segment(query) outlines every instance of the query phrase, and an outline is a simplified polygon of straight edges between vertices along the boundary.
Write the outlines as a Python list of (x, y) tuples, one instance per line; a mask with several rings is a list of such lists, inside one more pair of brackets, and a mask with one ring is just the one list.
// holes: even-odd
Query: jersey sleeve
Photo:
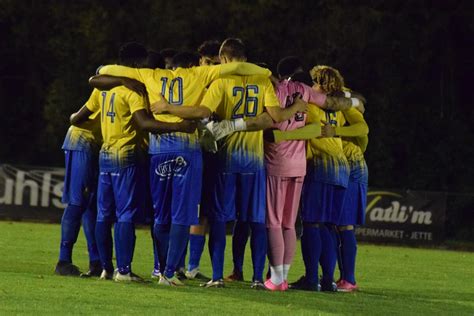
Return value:
[(368, 126), (364, 119), (362, 114), (357, 109), (351, 108), (342, 112), (346, 121), (351, 125), (347, 126), (340, 126), (336, 127), (336, 135), (341, 136), (351, 137), (355, 137), (367, 135), (369, 131)]
[(126, 77), (144, 82), (143, 78), (149, 76), (153, 76), (153, 71), (155, 70), (142, 68), (142, 69), (133, 68), (119, 65), (107, 65), (100, 68), (99, 73), (103, 75), (117, 76)]
[(223, 65), (214, 65), (210, 66), (199, 66), (195, 68), (195, 70), (200, 78), (204, 81), (204, 86), (209, 86), (212, 82), (220, 77), (221, 73), (221, 66)]
[(130, 113), (132, 114), (139, 110), (147, 110), (146, 104), (146, 100), (141, 96), (134, 92), (130, 91), (128, 95), (127, 101), (129, 105), (130, 109)]
[(256, 65), (251, 63), (243, 62), (233, 62), (229, 63), (220, 65), (220, 76), (233, 75), (251, 76), (252, 75), (261, 75), (267, 77), (271, 77), (271, 71), (265, 68)]
[(321, 106), (325, 104), (327, 97), (324, 93), (317, 92), (317, 91), (310, 87), (302, 83), (301, 82), (300, 86), (302, 90), (303, 100), (306, 102), (314, 104)]
[(201, 105), (206, 107), (210, 109), (212, 111), (210, 112), (215, 112), (217, 108), (223, 99), (224, 89), (220, 80), (213, 82), (205, 94), (203, 100), (201, 101)]
[(91, 94), (89, 98), (86, 102), (85, 105), (90, 111), (94, 113), (94, 114), (99, 112), (100, 110), (100, 101), (101, 103), (100, 96), (100, 92), (98, 89), (94, 89)]
[(278, 98), (275, 92), (275, 90), (270, 80), (266, 78), (265, 86), (264, 103), (263, 103), (265, 107), (280, 107), (280, 103)]

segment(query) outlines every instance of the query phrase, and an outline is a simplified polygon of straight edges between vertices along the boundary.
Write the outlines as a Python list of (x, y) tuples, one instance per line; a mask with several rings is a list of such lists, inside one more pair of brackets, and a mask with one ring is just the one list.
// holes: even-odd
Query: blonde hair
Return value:
[(338, 70), (329, 66), (323, 65), (317, 65), (310, 70), (310, 74), (312, 78), (314, 83), (320, 85), (323, 90), (327, 93), (331, 93), (335, 91), (342, 91), (345, 85), (344, 80), (342, 76)]

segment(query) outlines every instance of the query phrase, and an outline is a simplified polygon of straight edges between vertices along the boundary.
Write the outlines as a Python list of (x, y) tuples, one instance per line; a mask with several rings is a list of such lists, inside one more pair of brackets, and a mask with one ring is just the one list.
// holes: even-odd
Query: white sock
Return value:
[(283, 283), (283, 266), (281, 265), (277, 265), (279, 266), (270, 266), (271, 274), (271, 282), (276, 285), (281, 285), (279, 284)]
[(283, 280), (288, 280), (288, 275), (290, 268), (291, 265), (289, 264), (285, 264), (282, 266), (283, 270)]

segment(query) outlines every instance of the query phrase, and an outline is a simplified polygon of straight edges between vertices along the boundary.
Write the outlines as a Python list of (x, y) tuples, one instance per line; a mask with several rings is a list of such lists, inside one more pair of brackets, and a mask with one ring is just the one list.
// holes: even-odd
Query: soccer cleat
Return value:
[(288, 287), (290, 289), (294, 290), (313, 291), (317, 292), (321, 291), (321, 286), (318, 284), (312, 284), (308, 282), (305, 276), (303, 276), (295, 282), (289, 284)]
[(340, 292), (351, 292), (356, 291), (358, 290), (358, 286), (355, 284), (353, 284), (345, 280), (340, 280), (337, 284), (337, 291)]
[(186, 271), (185, 275), (187, 279), (191, 279), (189, 280), (196, 279), (203, 280), (207, 281), (211, 279), (204, 275), (199, 271), (199, 267), (197, 267), (189, 271)]
[(322, 292), (337, 292), (337, 287), (336, 283), (332, 281), (328, 282), (324, 281), (321, 281), (320, 287)]
[(102, 272), (102, 267), (100, 263), (100, 261), (93, 261), (95, 262), (91, 262), (89, 266), (89, 271), (85, 272), (86, 273), (81, 273), (80, 277), (82, 278), (99, 277), (101, 277), (100, 276)]
[(187, 278), (185, 272), (183, 268), (181, 268), (181, 269), (175, 272), (175, 276), (181, 281), (186, 280)]
[(151, 278), (157, 280), (159, 280), (160, 276), (161, 278), (161, 273), (159, 269), (153, 269), (152, 273), (151, 274)]
[(78, 267), (69, 262), (61, 261), (59, 261), (56, 266), (55, 269), (55, 274), (63, 276), (79, 276), (82, 274), (81, 273)]
[(211, 280), (206, 283), (200, 284), (201, 287), (208, 288), (221, 288), (225, 287), (224, 280), (222, 279), (218, 279), (220, 280)]
[(223, 279), (226, 281), (232, 282), (235, 281), (244, 281), (243, 274), (242, 272), (234, 270), (230, 275)]
[(161, 275), (161, 276), (158, 283), (159, 285), (170, 286), (176, 287), (177, 286), (184, 286), (185, 284), (179, 280), (176, 276), (171, 277), (173, 278), (168, 278), (163, 275)]
[(140, 282), (140, 283), (144, 282), (144, 279), (137, 275), (131, 272), (130, 272), (126, 274), (122, 274), (117, 272), (113, 278), (115, 282)]
[(108, 271), (104, 269), (103, 269), (101, 274), (99, 278), (99, 280), (112, 280), (114, 277), (114, 272), (112, 271)]
[(286, 279), (285, 281), (283, 281), (282, 285), (283, 291), (285, 291), (289, 289), (289, 285)]
[(251, 284), (251, 289), (262, 290), (268, 290), (268, 289), (262, 281), (253, 281)]
[(272, 291), (284, 291), (286, 290), (285, 286), (285, 282), (282, 283), (278, 285), (276, 285), (270, 280), (272, 279), (268, 279), (264, 282), (264, 286), (265, 286), (267, 290)]

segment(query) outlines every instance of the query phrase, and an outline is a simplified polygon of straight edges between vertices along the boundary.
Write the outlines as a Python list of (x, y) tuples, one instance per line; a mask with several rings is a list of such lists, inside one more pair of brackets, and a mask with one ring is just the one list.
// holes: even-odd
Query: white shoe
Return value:
[(196, 279), (205, 281), (209, 281), (211, 279), (200, 272), (199, 267), (197, 267), (189, 271), (186, 271), (185, 275), (187, 279)]
[(127, 274), (116, 273), (114, 277), (114, 281), (119, 282), (144, 282), (144, 279), (137, 275), (131, 272)]
[(112, 280), (114, 278), (114, 274), (113, 272), (111, 273), (104, 269), (103, 269), (101, 274), (99, 278), (99, 280)]
[(159, 280), (159, 279), (161, 276), (161, 272), (159, 270), (155, 269), (154, 268), (151, 274), (151, 278), (154, 279)]
[(179, 280), (176, 276), (171, 277), (173, 278), (168, 278), (163, 275), (161, 275), (158, 283), (159, 285), (172, 286), (184, 286), (185, 284)]

